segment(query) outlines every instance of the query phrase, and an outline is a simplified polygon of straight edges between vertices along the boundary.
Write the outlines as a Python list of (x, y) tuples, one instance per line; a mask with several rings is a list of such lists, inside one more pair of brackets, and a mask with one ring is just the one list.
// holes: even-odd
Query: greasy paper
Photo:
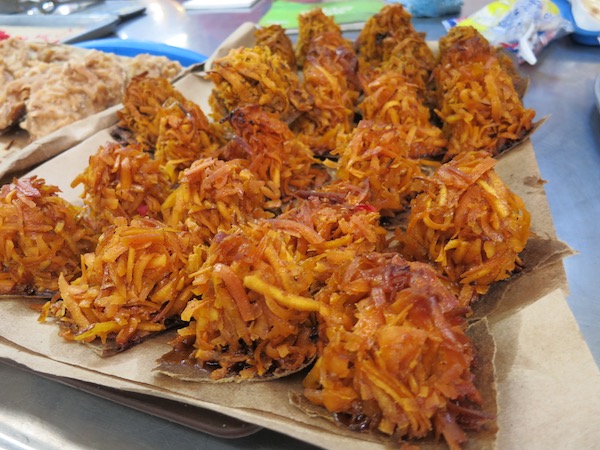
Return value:
[(115, 124), (117, 120), (115, 113), (120, 108), (120, 104), (87, 118), (76, 122), (32, 142), (29, 142), (29, 135), (23, 131), (4, 133), (0, 134), (0, 180), (13, 174), (19, 175), (24, 171), (55, 156), (76, 144), (84, 140), (97, 131)]
[[(498, 397), (498, 448), (592, 448), (600, 439), (600, 433), (594, 419), (600, 416), (600, 375), (591, 354), (581, 336), (565, 300), (567, 288), (562, 258), (571, 253), (569, 247), (556, 239), (551, 216), (531, 143), (527, 141), (499, 158), (496, 170), (511, 189), (523, 198), (532, 216), (532, 245), (523, 256), (527, 268), (522, 273), (496, 285), (477, 307), (474, 322), (485, 316), (496, 344), (494, 360)], [(113, 357), (103, 359), (85, 345), (66, 341), (58, 336), (58, 327), (51, 320), (44, 324), (37, 322), (38, 313), (30, 306), (37, 300), (3, 299), (0, 303), (0, 316), (4, 319), (0, 328), (0, 356), (25, 365), (37, 371), (174, 400), (213, 410), (290, 435), (323, 448), (384, 449), (386, 444), (365, 440), (363, 435), (343, 430), (324, 418), (309, 416), (289, 402), (289, 392), (299, 392), (303, 374), (266, 382), (206, 384), (175, 380), (154, 371), (157, 359), (169, 350), (173, 332), (167, 332)], [(36, 168), (34, 173), (61, 188), (64, 199), (80, 204), (79, 191), (71, 188), (70, 183), (87, 165), (89, 156), (110, 139), (110, 124), (115, 123), (114, 110), (106, 113), (107, 125), (92, 130), (83, 141)], [(207, 111), (206, 101), (212, 85), (196, 74), (189, 74), (176, 83), (177, 88)], [(465, 448), (482, 448), (474, 436)], [(248, 28), (239, 36), (232, 36), (232, 43), (247, 37)], [(446, 448), (441, 442), (437, 448)]]

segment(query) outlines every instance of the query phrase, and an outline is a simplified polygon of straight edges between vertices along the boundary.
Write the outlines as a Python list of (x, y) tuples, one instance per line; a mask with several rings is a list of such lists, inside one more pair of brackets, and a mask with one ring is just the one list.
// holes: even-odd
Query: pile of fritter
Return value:
[(279, 26), (257, 29), (255, 47), (233, 49), (213, 64), (207, 78), (212, 84), (208, 111), (204, 112), (164, 77), (137, 75), (128, 85), (119, 115), (118, 140), (101, 146), (72, 185), (82, 187), (82, 209), (61, 201), (58, 190), (35, 178), (14, 181), (0, 190), (1, 288), (3, 293), (52, 293), (41, 317), (58, 321), (65, 339), (115, 345), (118, 352), (174, 325), (180, 324), (171, 353), (160, 360), (159, 371), (182, 379), (249, 381), (282, 377), (309, 367), (304, 383), (304, 398), (346, 428), (383, 434), (399, 442), (433, 435), (442, 436), (451, 448), (460, 448), (469, 429), (480, 430), (492, 418), (481, 409), (481, 398), (472, 370), (477, 355), (466, 331), (472, 306), (494, 283), (507, 278), (522, 267), (520, 256), (530, 235), (530, 218), (524, 203), (495, 173), (496, 156), (524, 138), (532, 127), (533, 111), (525, 109), (517, 92), (516, 70), (473, 29), (456, 28), (440, 41), (440, 55), (435, 56), (401, 4), (393, 4), (371, 18), (354, 42), (345, 38), (336, 22), (319, 9), (300, 17), (299, 41), (294, 45)]

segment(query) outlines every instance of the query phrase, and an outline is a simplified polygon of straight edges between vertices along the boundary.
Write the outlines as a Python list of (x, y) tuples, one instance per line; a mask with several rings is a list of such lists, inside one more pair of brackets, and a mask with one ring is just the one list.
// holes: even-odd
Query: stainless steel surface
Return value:
[(48, 374), (43, 374), (8, 359), (0, 358), (0, 363), (4, 363), (13, 367), (44, 378), (79, 390), (155, 416), (213, 436), (230, 439), (245, 437), (259, 432), (263, 427), (212, 411), (176, 401), (139, 393), (112, 388), (108, 386), (91, 383), (75, 379)]
[(67, 15), (79, 12), (103, 2), (105, 0), (76, 0), (72, 1), (43, 1), (37, 9), (43, 14), (48, 14)]
[(599, 73), (595, 80), (594, 88), (596, 100), (596, 104), (599, 112), (600, 112), (600, 75)]
[[(145, 0), (146, 10), (144, 15), (122, 23), (116, 32), (117, 36), (124, 39), (129, 38), (144, 39), (190, 49), (209, 56), (231, 32), (244, 22), (252, 21), (257, 22), (270, 7), (270, 2), (266, 0), (261, 0), (250, 9), (233, 10), (229, 13), (217, 12), (186, 11), (177, 0)], [(106, 2), (110, 5), (110, 0)]]
[[(532, 79), (525, 100), (526, 106), (534, 108), (539, 118), (549, 116), (548, 120), (532, 138), (546, 190), (558, 236), (580, 253), (564, 261), (570, 287), (569, 304), (596, 361), (600, 362), (600, 304), (597, 299), (600, 288), (600, 278), (597, 273), (600, 262), (600, 200), (600, 114), (595, 104), (594, 82), (600, 71), (600, 47), (587, 47), (575, 44), (568, 36), (552, 43), (544, 50), (535, 66), (523, 66), (522, 71)], [(252, 436), (235, 440), (224, 440), (145, 414), (0, 363), (0, 448), (19, 449), (103, 449), (107, 448), (124, 449), (238, 449), (243, 448), (266, 449), (308, 449), (313, 447), (300, 441), (265, 430)], [(116, 32), (119, 37), (160, 42), (193, 50), (208, 55), (240, 24), (246, 21), (257, 21), (269, 6), (269, 1), (262, 0), (250, 10), (228, 14), (214, 13), (186, 12), (176, 0), (146, 0), (146, 14), (121, 23)], [(439, 19), (414, 20), (415, 26), (433, 40), (445, 34)], [(486, 2), (466, 0), (462, 14), (473, 12)]]
[(85, 9), (105, 1), (103, 0), (17, 0), (3, 0), (0, 3), (0, 14), (17, 14), (21, 13), (28, 14), (47, 14), (66, 15), (82, 11)]
[(233, 439), (218, 438), (153, 416), (82, 391), (19, 369), (0, 363), (0, 449), (9, 450), (138, 450), (161, 449), (192, 450), (208, 449), (220, 450), (245, 448), (266, 449), (285, 448), (291, 450), (301, 450), (312, 448), (292, 438), (265, 430), (260, 431), (250, 436)]
[(5, 0), (1, 2), (0, 3), (0, 14), (12, 14), (22, 12), (22, 8), (19, 0)]

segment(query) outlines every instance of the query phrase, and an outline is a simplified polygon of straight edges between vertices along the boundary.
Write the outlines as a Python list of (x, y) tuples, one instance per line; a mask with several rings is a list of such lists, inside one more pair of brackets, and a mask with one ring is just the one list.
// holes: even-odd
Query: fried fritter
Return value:
[(82, 276), (70, 282), (63, 276), (59, 276), (60, 297), (47, 302), (42, 313), (42, 318), (52, 317), (58, 320), (64, 339), (82, 342), (92, 342), (99, 340), (102, 344), (113, 343), (115, 352), (122, 351), (148, 337), (166, 329), (169, 321), (177, 318), (191, 297), (190, 283), (186, 269), (187, 257), (189, 253), (188, 242), (184, 235), (154, 219), (133, 219), (129, 225), (126, 219), (121, 217), (116, 219), (101, 237), (95, 250), (82, 257)]
[(336, 152), (339, 156), (336, 173), (336, 180), (347, 181), (356, 186), (360, 186), (364, 183), (368, 185), (369, 193), (367, 203), (381, 211), (383, 215), (390, 215), (406, 209), (410, 200), (421, 188), (420, 178), (424, 176), (417, 159), (412, 159), (409, 154), (411, 146), (409, 141), (404, 139), (396, 126), (390, 125), (378, 124), (372, 121), (361, 121), (358, 126), (353, 132), (348, 143), (342, 146)]
[(32, 140), (42, 137), (64, 126), (104, 110), (109, 107), (118, 104), (122, 99), (126, 81), (126, 72), (116, 59), (102, 52), (94, 51), (68, 64), (53, 64), (35, 67), (22, 77), (9, 83), (0, 95), (0, 130), (20, 120), (20, 128), (27, 130)]
[(295, 51), (297, 63), (300, 68), (304, 67), (305, 60), (313, 39), (318, 36), (325, 33), (329, 33), (337, 35), (341, 38), (342, 34), (341, 29), (331, 16), (327, 16), (321, 8), (316, 8), (298, 16), (298, 38)]
[(161, 205), (171, 190), (171, 183), (165, 172), (161, 170), (159, 162), (151, 158), (150, 154), (142, 150), (141, 144), (135, 143), (124, 145), (110, 142), (99, 148), (95, 155), (90, 156), (89, 164), (84, 171), (73, 180), (72, 187), (83, 185), (82, 197), (86, 208), (86, 213), (97, 232), (102, 232), (109, 225), (113, 224), (118, 216), (128, 219), (136, 217), (148, 217), (160, 219)]
[(265, 182), (257, 178), (246, 166), (244, 161), (240, 160), (223, 161), (212, 158), (203, 158), (195, 161), (190, 167), (181, 173), (179, 184), (164, 202), (161, 207), (162, 216), (165, 223), (171, 227), (189, 230), (193, 244), (200, 243), (209, 244), (212, 238), (220, 231), (227, 231), (234, 225), (246, 222), (251, 219), (272, 216), (264, 209), (267, 202)]
[(442, 51), (440, 62), (433, 73), (436, 85), (437, 105), (436, 113), (443, 122), (443, 130), (448, 140), (447, 160), (463, 152), (485, 150), (495, 157), (513, 143), (521, 139), (532, 129), (535, 111), (524, 107), (510, 74), (501, 65), (494, 50), (480, 34), (475, 34), (463, 39), (464, 30), (456, 30), (464, 27), (455, 27), (448, 33), (447, 42), (441, 44)]
[(517, 65), (514, 60), (503, 47), (493, 47), (477, 29), (471, 26), (458, 26), (451, 29), (446, 36), (439, 39), (439, 49), (440, 55), (448, 54), (450, 50), (455, 53), (454, 58), (460, 59), (464, 62), (471, 62), (475, 60), (479, 60), (483, 62), (491, 56), (497, 58), (503, 69), (509, 74), (520, 97), (523, 96), (527, 81), (519, 73)]
[(530, 215), (520, 197), (511, 191), (498, 176), (494, 170), (496, 160), (485, 151), (462, 153), (443, 165), (426, 181), (425, 191), (412, 200), (410, 214), (405, 234), (401, 234), (402, 253), (417, 260), (432, 262), (445, 277), (460, 286), (462, 303), (468, 304), (487, 291), (492, 283), (508, 278), (521, 264), (519, 253), (524, 249), (530, 234)]
[(315, 154), (321, 155), (331, 152), (337, 145), (337, 135), (349, 133), (354, 125), (355, 105), (361, 91), (361, 85), (357, 75), (357, 67), (358, 61), (350, 43), (337, 33), (322, 33), (312, 39), (306, 55), (306, 59), (303, 69), (303, 86), (312, 98), (313, 102), (313, 107), (301, 116), (292, 124), (292, 128), (302, 141), (308, 145)]
[(325, 408), (340, 425), (356, 431), (378, 431), (399, 440), (421, 438), (431, 434), (442, 435), (451, 448), (458, 448), (467, 438), (459, 425), (466, 417), (474, 428), (479, 428), (490, 418), (480, 412), (481, 397), (474, 384), (471, 369), (474, 359), (473, 345), (465, 334), (465, 311), (453, 293), (445, 287), (431, 267), (423, 263), (409, 263), (397, 254), (370, 253), (360, 255), (348, 265), (336, 270), (326, 286), (315, 297), (321, 305), (319, 317), (319, 357), (304, 381), (304, 396), (310, 401)]
[(354, 42), (354, 46), (362, 65), (365, 69), (371, 66), (377, 67), (390, 58), (395, 47), (403, 39), (416, 33), (411, 21), (411, 14), (399, 3), (383, 6), (380, 12), (371, 17), (366, 21), (365, 25)]
[(401, 72), (390, 71), (383, 73), (365, 85), (364, 98), (357, 108), (361, 111), (363, 119), (378, 123), (392, 125), (398, 136), (402, 136), (401, 144), (409, 147), (408, 156), (415, 158), (431, 157), (441, 155), (445, 150), (447, 143), (441, 129), (431, 123), (429, 108), (425, 106), (416, 85), (409, 83)]
[(215, 61), (207, 77), (214, 85), (209, 101), (212, 111), (212, 118), (217, 121), (226, 117), (234, 110), (239, 107), (256, 104), (268, 111), (278, 114), (280, 119), (288, 123), (297, 118), (300, 113), (308, 108), (310, 103), (308, 98), (304, 92), (300, 90), (298, 76), (278, 54), (273, 54), (269, 48), (264, 46), (256, 46), (251, 48), (242, 48), (232, 49), (226, 56)]
[(374, 76), (376, 77), (389, 72), (395, 72), (399, 73), (410, 83), (416, 86), (419, 95), (427, 101), (428, 90), (431, 84), (430, 80), (432, 71), (436, 62), (434, 54), (422, 35), (418, 33), (411, 33), (399, 40), (392, 50), (390, 56), (378, 68), (374, 69)]
[(297, 66), (294, 46), (290, 38), (285, 33), (285, 29), (279, 25), (275, 24), (269, 26), (256, 29), (254, 33), (255, 41), (255, 45), (259, 46), (262, 45), (269, 47), (272, 53), (279, 54), (282, 58), (287, 63), (291, 70), (295, 70)]
[(160, 131), (161, 119), (160, 113), (167, 100), (171, 103), (176, 102), (183, 105), (187, 102), (184, 97), (171, 83), (168, 79), (161, 77), (149, 77), (141, 75), (133, 78), (128, 85), (124, 95), (123, 108), (116, 113), (119, 120), (118, 126), (126, 129), (132, 132), (136, 141), (140, 143), (145, 151), (151, 151), (155, 149)]
[(299, 250), (304, 257), (301, 264), (305, 273), (311, 273), (316, 283), (311, 289), (316, 290), (323, 285), (337, 267), (347, 264), (363, 253), (382, 250), (386, 244), (386, 230), (379, 224), (381, 216), (376, 209), (367, 203), (350, 204), (346, 202), (347, 192), (332, 190), (326, 189), (307, 193), (307, 199), (294, 204), (282, 214), (269, 220), (273, 227), (285, 231), (294, 238), (293, 247)]
[(181, 171), (189, 167), (198, 159), (215, 155), (218, 148), (225, 143), (224, 131), (220, 125), (209, 121), (205, 114), (197, 104), (188, 100), (181, 102), (173, 98), (168, 98), (158, 110), (157, 118), (159, 122), (159, 128), (154, 155), (154, 159), (158, 161), (168, 174), (171, 181), (176, 182)]
[(95, 246), (97, 236), (82, 215), (81, 208), (72, 205), (59, 197), (59, 190), (56, 186), (47, 185), (43, 179), (35, 177), (14, 180), (13, 185), (5, 184), (0, 191), (0, 259), (2, 267), (0, 274), (0, 294), (23, 294), (50, 295), (58, 290), (58, 277), (60, 273), (68, 281), (80, 274), (79, 260), (81, 256)]
[(235, 136), (223, 150), (223, 156), (230, 154), (235, 155), (246, 160), (248, 164), (248, 169), (265, 182), (264, 191), (269, 200), (267, 207), (278, 208), (298, 189), (309, 189), (321, 183), (326, 176), (323, 169), (315, 165), (316, 161), (310, 149), (297, 138), (283, 121), (279, 120), (276, 114), (266, 112), (256, 105), (236, 109), (230, 116), (229, 120)]
[[(311, 275), (303, 271), (298, 264), (299, 254), (287, 245), (285, 233), (271, 229), (267, 222), (262, 221), (221, 233), (214, 239), (209, 247), (197, 246), (191, 261), (200, 261), (198, 269), (190, 268), (194, 291), (201, 299), (190, 301), (182, 315), (183, 320), (189, 321), (189, 325), (179, 331), (173, 345), (179, 363), (174, 366), (168, 357), (163, 357), (160, 370), (180, 378), (195, 380), (206, 378), (217, 380), (249, 380), (277, 378), (300, 370), (312, 361), (316, 353), (316, 325), (315, 312), (319, 305), (310, 298), (308, 289), (312, 283)], [(197, 369), (204, 369), (204, 374)]]

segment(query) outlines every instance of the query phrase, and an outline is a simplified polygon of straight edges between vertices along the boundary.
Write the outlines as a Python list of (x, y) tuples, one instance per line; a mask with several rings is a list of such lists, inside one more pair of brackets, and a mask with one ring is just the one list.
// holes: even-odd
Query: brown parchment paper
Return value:
[(0, 134), (0, 179), (19, 173), (47, 160), (68, 149), (100, 130), (115, 124), (117, 120), (115, 113), (122, 106), (117, 105), (85, 119), (78, 121), (30, 143), (28, 134), (22, 130)]
[[(566, 303), (567, 286), (562, 259), (573, 252), (567, 245), (557, 240), (532, 145), (527, 140), (498, 159), (497, 171), (509, 187), (523, 198), (532, 216), (533, 237), (523, 257), (527, 269), (505, 282), (499, 283), (479, 304), (473, 321), (485, 316), (496, 344), (494, 359), (498, 396), (498, 449), (593, 448), (600, 440), (600, 429), (596, 423), (600, 413), (600, 374)], [(153, 371), (156, 359), (171, 349), (168, 343), (174, 334), (166, 333), (113, 357), (103, 358), (84, 345), (64, 341), (57, 333), (57, 326), (51, 322), (40, 324), (32, 307), (36, 300), (9, 298), (0, 300), (0, 356), (22, 364), (36, 371), (173, 400), (209, 409), (287, 434), (323, 448), (382, 449), (385, 445), (339, 428), (323, 418), (308, 416), (288, 401), (289, 392), (299, 392), (302, 374), (274, 381), (242, 384), (229, 383), (209, 384), (178, 381)], [(70, 183), (86, 166), (90, 155), (111, 138), (109, 125), (92, 131), (85, 140), (36, 168), (33, 173), (60, 187), (64, 198), (79, 204), (78, 191), (71, 188)], [(211, 85), (194, 72), (175, 83), (179, 90), (204, 109)], [(465, 448), (482, 448), (475, 436)], [(110, 123), (114, 123), (114, 112), (106, 112)], [(242, 30), (242, 42), (251, 27)], [(230, 42), (237, 42), (235, 34)]]

